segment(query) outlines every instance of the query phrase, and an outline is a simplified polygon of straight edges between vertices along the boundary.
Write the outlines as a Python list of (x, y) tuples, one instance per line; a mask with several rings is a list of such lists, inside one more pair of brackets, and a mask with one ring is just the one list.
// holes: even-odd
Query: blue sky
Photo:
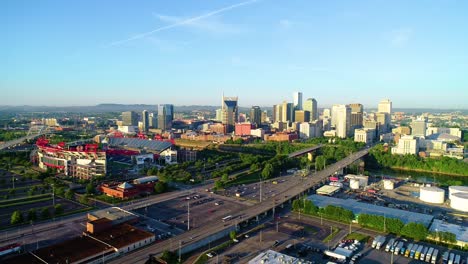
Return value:
[(147, 104), (170, 103), (177, 105), (200, 104), (218, 105), (223, 92), (229, 96), (238, 95), (240, 106), (271, 105), (287, 100), (292, 101), (293, 91), (302, 91), (305, 98), (316, 97), (320, 107), (338, 103), (360, 102), (369, 107), (376, 106), (380, 99), (391, 98), (395, 107), (468, 108), (468, 0), (370, 1), (253, 0), (249, 1), (190, 0), (170, 1), (122, 1), (116, 0), (86, 1), (37, 1), (7, 0), (0, 2), (0, 86), (1, 90), (0, 105), (92, 105), (100, 103), (136, 103)]

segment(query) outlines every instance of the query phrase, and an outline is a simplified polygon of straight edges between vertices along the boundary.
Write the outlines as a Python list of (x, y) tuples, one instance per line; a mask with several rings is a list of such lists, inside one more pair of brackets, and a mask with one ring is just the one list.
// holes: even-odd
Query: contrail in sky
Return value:
[(183, 25), (187, 24), (206, 18), (211, 17), (211, 16), (225, 12), (242, 6), (251, 4), (259, 0), (250, 0), (228, 6), (217, 10), (212, 11), (202, 15), (194, 17), (178, 22), (169, 25), (163, 26), (147, 32), (141, 33), (125, 39), (112, 42), (109, 46), (114, 46), (118, 45), (138, 39), (148, 36), (157, 32), (163, 31)]

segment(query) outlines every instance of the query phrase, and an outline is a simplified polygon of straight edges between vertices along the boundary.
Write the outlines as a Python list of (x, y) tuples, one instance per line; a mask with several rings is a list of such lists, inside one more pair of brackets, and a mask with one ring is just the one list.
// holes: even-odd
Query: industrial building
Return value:
[(452, 195), (456, 193), (468, 193), (468, 186), (449, 186), (449, 199), (452, 199)]
[(468, 193), (460, 192), (459, 193), (455, 193), (451, 195), (450, 205), (453, 209), (464, 212), (468, 212)]
[(365, 188), (368, 184), (368, 177), (369, 176), (348, 174), (348, 175), (345, 176), (345, 179), (348, 179), (350, 184), (350, 188), (354, 190), (362, 188)]
[(250, 264), (281, 264), (285, 263), (292, 264), (311, 264), (312, 262), (304, 260), (287, 255), (272, 250), (268, 250), (262, 253), (261, 253), (247, 263)]
[(119, 182), (104, 183), (97, 188), (108, 196), (117, 198), (126, 199), (138, 196), (144, 194), (149, 194), (154, 192), (154, 186), (158, 180), (157, 176), (149, 176), (134, 180), (132, 183), (125, 182), (117, 183)]
[(317, 194), (331, 196), (340, 190), (340, 187), (336, 186), (329, 185), (325, 185), (316, 190), (316, 192)]
[(33, 162), (35, 161), (41, 169), (53, 168), (67, 176), (74, 177), (81, 179), (88, 179), (107, 175), (106, 174), (106, 152), (99, 149), (97, 144), (77, 144), (66, 146), (64, 142), (54, 145), (49, 144), (49, 141), (43, 138), (39, 138), (36, 143), (37, 149), (36, 155), (34, 155)]
[(420, 223), (428, 227), (433, 219), (433, 216), (424, 214), (391, 208), (365, 203), (359, 202), (353, 199), (342, 199), (331, 197), (316, 195), (311, 195), (307, 198), (310, 200), (317, 206), (322, 208), (328, 205), (338, 206), (352, 211), (356, 216), (360, 214), (366, 214), (379, 215), (384, 216), (388, 218), (395, 218), (400, 219), (404, 223), (415, 222)]
[(424, 202), (436, 204), (443, 204), (445, 200), (445, 190), (435, 187), (426, 187), (422, 186), (424, 187), (420, 187), (420, 200)]
[(468, 245), (468, 230), (465, 226), (448, 223), (441, 220), (435, 219), (434, 219), (430, 229), (431, 232), (449, 232), (455, 234), (457, 242), (457, 246), (458, 245), (462, 247)]
[(82, 235), (60, 243), (51, 245), (10, 259), (5, 263), (91, 263), (103, 263), (109, 260), (152, 243), (155, 241), (155, 234), (141, 230), (129, 224), (138, 221), (138, 217), (131, 213), (116, 207), (112, 207), (104, 210), (93, 212), (88, 214), (87, 230)]

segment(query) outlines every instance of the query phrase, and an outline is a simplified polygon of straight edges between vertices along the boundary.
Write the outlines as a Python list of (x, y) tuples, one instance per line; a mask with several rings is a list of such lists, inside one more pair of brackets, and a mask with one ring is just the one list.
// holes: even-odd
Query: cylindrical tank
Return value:
[(395, 189), (394, 188), (394, 182), (391, 180), (383, 180), (384, 189), (389, 190)]
[(445, 191), (442, 189), (435, 187), (421, 187), (420, 190), (420, 200), (429, 203), (440, 204), (444, 203), (445, 195)]
[(359, 179), (350, 179), (350, 188), (353, 189), (359, 189)]
[(450, 186), (449, 189), (449, 197), (450, 201), (452, 199), (452, 195), (456, 193), (468, 193), (468, 186)]
[(453, 209), (465, 212), (468, 212), (468, 193), (459, 192), (459, 193), (452, 194), (452, 196), (450, 204)]

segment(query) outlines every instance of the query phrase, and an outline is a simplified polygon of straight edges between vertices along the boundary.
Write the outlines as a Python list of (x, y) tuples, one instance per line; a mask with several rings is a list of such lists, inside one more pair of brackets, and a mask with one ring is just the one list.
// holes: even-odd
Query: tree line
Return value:
[[(435, 240), (447, 243), (452, 243), (456, 242), (456, 238), (455, 234), (448, 232), (430, 232), (427, 227), (420, 223), (410, 222), (406, 224), (399, 219), (395, 218), (390, 218), (379, 215), (365, 214), (360, 214), (357, 218), (359, 225), (366, 228), (390, 233), (402, 236), (416, 240), (423, 240), (429, 237)], [(292, 203), (292, 209), (297, 212), (315, 216), (320, 216), (329, 219), (346, 223), (350, 223), (356, 218), (353, 212), (344, 208), (338, 206), (328, 205), (326, 207), (322, 208), (317, 207), (311, 200), (304, 198), (294, 200)]]
[(383, 145), (377, 145), (370, 150), (366, 160), (366, 166), (377, 169), (382, 168), (402, 168), (410, 170), (421, 170), (439, 173), (453, 174), (467, 176), (468, 174), (468, 163), (462, 161), (457, 159), (447, 157), (435, 158), (424, 158), (414, 155), (392, 155), (390, 151), (384, 149)]

